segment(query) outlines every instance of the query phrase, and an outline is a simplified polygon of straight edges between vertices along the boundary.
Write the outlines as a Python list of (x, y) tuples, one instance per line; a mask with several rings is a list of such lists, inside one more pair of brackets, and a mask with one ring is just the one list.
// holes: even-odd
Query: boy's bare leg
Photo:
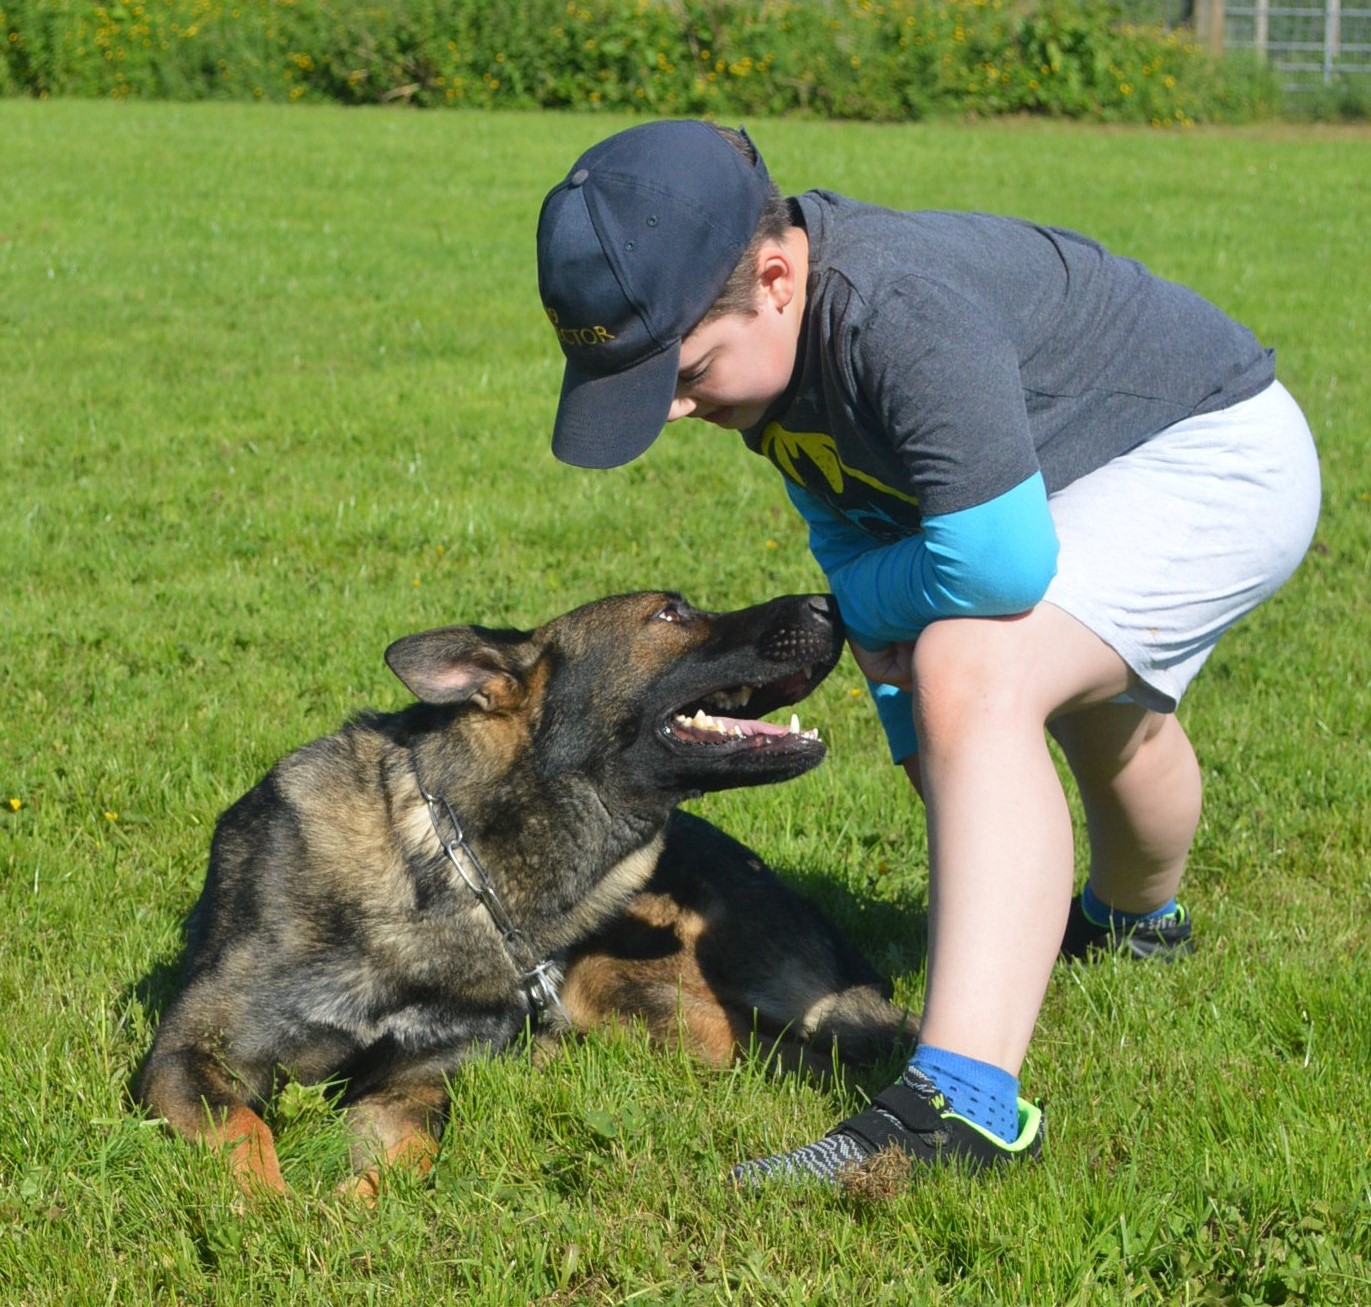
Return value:
[(1174, 715), (1151, 712), (1136, 705), (1108, 703), (1063, 716), (1052, 723), (1051, 730), (1062, 747), (1081, 792), (1090, 842), (1090, 885), (1097, 896), (1111, 907), (1127, 913), (1147, 913), (1175, 897), (1200, 818), (1202, 785), (1199, 767), (1187, 736)]
[[(1194, 827), (1197, 797), (1189, 783), (1171, 783), (1194, 763), (1184, 738), (1142, 712), (1107, 714), (1108, 702), (1128, 688), (1131, 673), (1115, 651), (1065, 612), (1045, 603), (1019, 618), (937, 621), (914, 644), (858, 656), (864, 670), (898, 684), (906, 679), (895, 660), (909, 666), (921, 752), (906, 770), (925, 801), (929, 836), (930, 898), (927, 982), (919, 1048), (901, 1080), (819, 1141), (735, 1167), (734, 1180), (747, 1187), (780, 1176), (835, 1180), (893, 1146), (919, 1163), (938, 1163), (951, 1155), (975, 1167), (1034, 1155), (1041, 1146), (1041, 1114), (1017, 1100), (1018, 1139), (1004, 1132), (1004, 1108), (1015, 1109), (1017, 1078), (1062, 940), (1071, 898), (1074, 864), (1071, 817), (1046, 737), (1046, 724), (1080, 713), (1080, 729), (1065, 729), (1090, 797), (1092, 829), (1111, 865), (1177, 874)], [(1102, 732), (1086, 742), (1091, 720)]]
[(1044, 603), (1018, 618), (940, 621), (927, 628), (914, 649), (913, 666), (922, 790), (927, 810), (930, 859), (930, 903), (927, 982), (921, 1035), (922, 1041), (1019, 1074), (1065, 927), (1073, 879), (1073, 846), (1069, 809), (1046, 741), (1045, 723), (1063, 712), (1102, 704), (1128, 687), (1130, 673), (1116, 651), (1060, 609)]

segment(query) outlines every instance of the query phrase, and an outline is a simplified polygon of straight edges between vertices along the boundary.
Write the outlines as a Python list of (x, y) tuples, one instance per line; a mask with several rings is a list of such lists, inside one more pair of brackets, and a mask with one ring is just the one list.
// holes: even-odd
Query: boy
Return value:
[[(783, 200), (746, 134), (674, 120), (632, 127), (590, 149), (545, 199), (537, 233), (540, 294), (568, 361), (552, 441), (558, 458), (587, 468), (620, 465), (644, 451), (667, 422), (690, 415), (739, 432), (746, 447), (778, 467), (846, 621), (853, 656), (870, 683), (892, 751), (926, 806), (930, 881), (926, 995), (919, 1043), (901, 1080), (819, 1141), (735, 1168), (739, 1183), (837, 1175), (891, 1145), (920, 1163), (996, 1164), (1038, 1155), (1042, 1113), (1019, 1097), (1019, 1073), (1055, 958), (1109, 948), (1172, 957), (1190, 949), (1190, 919), (1174, 898), (1200, 815), (1200, 772), (1174, 708), (1223, 630), (1274, 592), (1293, 571), (1311, 539), (1320, 500), (1317, 458), (1301, 412), (1274, 377), (1273, 354), (1202, 298), (1075, 234), (990, 215), (879, 210), (821, 190)], [(1082, 796), (1091, 851), (1087, 886), (1073, 901), (1073, 831), (1045, 734), (1058, 740)]]

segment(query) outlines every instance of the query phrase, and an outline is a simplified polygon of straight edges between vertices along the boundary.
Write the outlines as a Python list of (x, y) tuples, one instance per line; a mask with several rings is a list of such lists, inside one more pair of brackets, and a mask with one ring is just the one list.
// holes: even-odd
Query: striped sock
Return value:
[(1018, 1104), (1019, 1080), (1002, 1068), (931, 1045), (919, 1044), (907, 1068), (923, 1076), (941, 1091), (953, 1112), (1009, 1143), (1013, 1143), (1019, 1135)]
[(1099, 898), (1087, 882), (1081, 893), (1081, 907), (1087, 919), (1097, 926), (1106, 927), (1118, 934), (1123, 934), (1142, 923), (1159, 921), (1178, 912), (1178, 904), (1174, 897), (1156, 909), (1143, 913), (1128, 913), (1112, 907)]

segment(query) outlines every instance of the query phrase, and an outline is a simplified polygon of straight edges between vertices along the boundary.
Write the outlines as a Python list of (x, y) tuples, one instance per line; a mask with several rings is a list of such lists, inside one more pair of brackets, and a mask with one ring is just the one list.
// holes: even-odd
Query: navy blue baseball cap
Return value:
[(645, 451), (665, 426), (676, 388), (681, 341), (711, 307), (752, 238), (771, 192), (771, 182), (759, 155), (754, 165), (709, 123), (693, 120), (660, 120), (638, 125), (610, 137), (585, 152), (543, 202), (536, 235), (540, 298), (567, 360), (551, 446), (558, 460), (582, 467), (607, 468), (626, 463)]

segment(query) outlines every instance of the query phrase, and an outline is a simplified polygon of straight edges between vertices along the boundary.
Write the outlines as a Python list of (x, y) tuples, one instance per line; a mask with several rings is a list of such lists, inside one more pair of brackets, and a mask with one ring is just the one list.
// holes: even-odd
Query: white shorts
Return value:
[[(1117, 700), (1171, 713), (1225, 630), (1277, 591), (1297, 567), (1311, 541), (1320, 505), (1320, 478), (1315, 446), (1302, 412), (1284, 387), (1277, 381), (1259, 395), (1221, 411), (1183, 420), (1048, 498), (1059, 544), (1057, 571), (1042, 600), (1064, 610), (1110, 645), (1137, 676), (1137, 684)], [(917, 751), (910, 696), (890, 686), (869, 684), (895, 763)]]
[(1138, 684), (1120, 699), (1160, 712), (1172, 712), (1225, 629), (1272, 595), (1296, 569), (1312, 538), (1320, 506), (1320, 475), (1314, 444), (1302, 412), (1278, 381), (1257, 396), (1222, 411), (1185, 419), (1048, 498), (1059, 542), (1058, 570), (1043, 599), (1067, 612), (1108, 643), (1138, 676)]

